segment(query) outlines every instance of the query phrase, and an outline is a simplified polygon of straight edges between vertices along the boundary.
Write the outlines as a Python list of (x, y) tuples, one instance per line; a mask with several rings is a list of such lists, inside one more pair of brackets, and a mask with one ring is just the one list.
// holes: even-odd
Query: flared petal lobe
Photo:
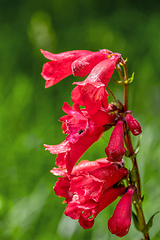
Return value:
[(133, 189), (129, 188), (126, 193), (122, 197), (118, 203), (116, 207), (112, 217), (108, 220), (108, 228), (111, 233), (116, 235), (117, 236), (121, 237), (125, 236), (128, 232), (131, 224), (132, 208), (132, 198), (134, 191)]
[[(61, 168), (67, 168), (67, 170), (70, 174), (72, 170), (72, 169), (75, 164), (79, 159), (92, 144), (98, 140), (101, 136), (104, 130), (103, 126), (102, 128), (96, 128), (92, 131), (89, 130), (89, 127), (85, 132), (85, 134), (81, 136), (78, 141), (77, 140), (74, 144), (66, 140), (60, 144), (58, 145), (44, 145), (49, 152), (53, 154), (57, 154), (56, 163), (56, 165), (60, 167)], [(66, 152), (65, 150), (66, 148)]]
[(42, 74), (41, 72), (42, 77), (46, 80), (45, 87), (46, 88), (50, 87), (54, 85), (63, 79), (67, 77), (72, 74), (71, 64), (78, 58), (84, 55), (90, 54), (91, 52), (92, 51), (82, 50), (77, 50), (65, 52), (57, 54), (53, 54), (47, 51), (41, 50), (41, 52), (47, 59), (51, 60), (43, 65)]
[(85, 108), (80, 109), (79, 104), (75, 103), (72, 108), (65, 102), (63, 106), (63, 111), (68, 114), (60, 118), (60, 121), (62, 121), (62, 128), (64, 133), (68, 134), (65, 141), (60, 144), (56, 145), (44, 145), (49, 152), (53, 154), (57, 154), (56, 165), (62, 168), (66, 168), (70, 174), (74, 165), (90, 146), (99, 139), (105, 130), (105, 125), (109, 124), (113, 124), (115, 120), (113, 115), (107, 113), (106, 109), (100, 109), (94, 115), (89, 115)]

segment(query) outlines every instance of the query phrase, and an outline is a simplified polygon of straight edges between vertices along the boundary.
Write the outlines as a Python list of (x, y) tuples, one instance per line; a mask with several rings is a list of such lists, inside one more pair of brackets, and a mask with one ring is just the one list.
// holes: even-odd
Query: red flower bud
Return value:
[(126, 119), (129, 129), (132, 133), (134, 136), (139, 135), (142, 131), (141, 127), (138, 121), (134, 118), (133, 118), (132, 114), (127, 114)]
[(117, 236), (122, 237), (128, 233), (131, 224), (132, 208), (132, 198), (134, 191), (133, 189), (129, 188), (127, 192), (123, 196), (118, 203), (112, 216), (108, 221), (108, 228), (111, 233), (116, 235)]
[(108, 146), (105, 148), (105, 152), (107, 156), (109, 161), (117, 162), (121, 161), (124, 154), (125, 154), (124, 141), (123, 123), (123, 121), (119, 120), (121, 121), (118, 121), (111, 135)]

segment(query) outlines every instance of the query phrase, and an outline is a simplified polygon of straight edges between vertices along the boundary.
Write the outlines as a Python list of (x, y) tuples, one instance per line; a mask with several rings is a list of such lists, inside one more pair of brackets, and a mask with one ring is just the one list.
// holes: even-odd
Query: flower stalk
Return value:
[[(135, 154), (131, 140), (130, 134), (127, 128), (127, 127), (126, 123), (124, 127), (125, 129), (125, 143), (128, 154), (128, 156), (131, 160), (133, 165), (132, 169), (132, 173), (130, 175), (129, 180), (132, 185), (135, 186), (136, 190), (134, 193), (132, 202), (133, 202), (134, 209), (135, 209), (139, 226), (139, 230), (143, 233), (144, 237), (145, 240), (150, 240), (149, 234), (145, 220), (145, 219), (142, 207), (142, 201), (141, 188), (141, 184), (140, 175), (136, 158), (136, 154)], [(124, 78), (123, 82), (124, 90), (124, 112), (128, 111), (128, 75), (127, 70), (126, 61), (122, 61), (122, 65), (124, 70)], [(120, 77), (121, 79), (121, 74)]]

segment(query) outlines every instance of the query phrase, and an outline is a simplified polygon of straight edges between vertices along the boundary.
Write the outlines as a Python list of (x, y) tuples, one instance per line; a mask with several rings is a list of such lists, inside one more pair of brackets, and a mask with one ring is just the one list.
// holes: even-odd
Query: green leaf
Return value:
[(138, 231), (142, 232), (142, 230), (139, 224), (137, 217), (137, 216), (132, 210), (132, 215), (135, 227)]
[(124, 83), (128, 84), (131, 83), (134, 79), (134, 75), (135, 73), (133, 71), (131, 78), (127, 78), (129, 79)]
[(140, 143), (142, 136), (143, 135), (139, 135), (139, 136), (136, 148), (135, 149), (135, 154), (139, 154), (138, 153), (140, 150)]
[(158, 211), (152, 215), (148, 222), (146, 226), (147, 228), (148, 231), (153, 225), (153, 219), (156, 214), (160, 213), (160, 211)]
[(144, 200), (144, 194), (141, 199), (141, 202), (145, 201)]
[(118, 81), (112, 78), (111, 78), (116, 84), (123, 85), (123, 82), (120, 80)]

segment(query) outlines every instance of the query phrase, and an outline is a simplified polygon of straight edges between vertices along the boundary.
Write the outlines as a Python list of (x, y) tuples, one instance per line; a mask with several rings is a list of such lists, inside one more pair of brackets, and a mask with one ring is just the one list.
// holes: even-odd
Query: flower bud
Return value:
[(142, 131), (141, 127), (138, 121), (134, 118), (133, 118), (132, 114), (127, 114), (126, 119), (126, 121), (130, 131), (131, 131), (134, 136), (139, 135)]
[(132, 198), (134, 191), (133, 189), (129, 188), (127, 192), (123, 196), (118, 203), (112, 216), (108, 221), (108, 228), (111, 233), (116, 235), (117, 236), (122, 237), (128, 233), (131, 224), (132, 208)]
[(107, 160), (115, 162), (119, 162), (121, 161), (124, 154), (125, 154), (124, 141), (123, 123), (123, 121), (121, 120), (119, 120), (114, 128), (110, 138), (108, 146), (105, 148), (105, 152), (108, 158)]

